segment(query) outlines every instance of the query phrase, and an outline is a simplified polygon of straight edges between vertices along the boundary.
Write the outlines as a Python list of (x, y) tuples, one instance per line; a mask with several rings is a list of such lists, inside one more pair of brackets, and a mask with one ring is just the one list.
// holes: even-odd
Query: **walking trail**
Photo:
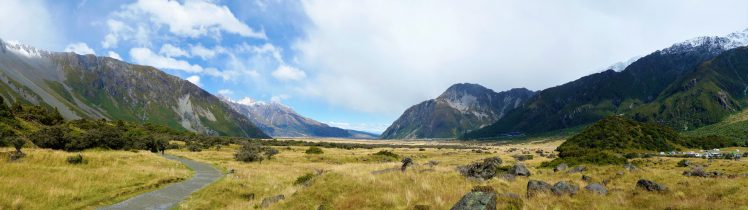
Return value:
[(99, 208), (103, 210), (134, 209), (161, 210), (170, 209), (188, 197), (192, 193), (216, 181), (222, 177), (222, 173), (220, 171), (209, 164), (195, 161), (171, 155), (163, 155), (165, 158), (178, 161), (194, 171), (195, 175), (190, 179), (182, 182), (172, 184), (159, 190), (141, 194), (137, 196), (116, 204), (107, 207)]

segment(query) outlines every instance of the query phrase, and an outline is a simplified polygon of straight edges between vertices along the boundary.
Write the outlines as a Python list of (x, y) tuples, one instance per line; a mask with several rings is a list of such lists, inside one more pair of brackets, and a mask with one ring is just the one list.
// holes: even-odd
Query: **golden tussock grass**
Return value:
[[(476, 153), (469, 150), (437, 149), (430, 148), (423, 152), (416, 149), (393, 149), (396, 154), (412, 157), (418, 165), (404, 173), (397, 170), (376, 174), (370, 173), (377, 170), (399, 168), (399, 161), (385, 162), (371, 154), (384, 149), (356, 149), (352, 150), (323, 148), (325, 154), (317, 155), (304, 154), (306, 147), (275, 147), (282, 152), (273, 159), (257, 163), (241, 163), (233, 160), (233, 154), (237, 146), (225, 147), (221, 150), (205, 150), (201, 152), (171, 151), (178, 155), (212, 163), (226, 170), (234, 169), (235, 173), (196, 193), (180, 205), (180, 209), (253, 209), (259, 206), (263, 198), (283, 194), (286, 199), (270, 206), (270, 209), (317, 209), (321, 204), (333, 209), (413, 209), (415, 205), (427, 205), (434, 209), (448, 209), (475, 185), (490, 185), (500, 193), (512, 193), (520, 195), (526, 209), (748, 209), (748, 178), (741, 176), (737, 178), (704, 178), (686, 177), (681, 174), (687, 168), (675, 168), (678, 158), (661, 158), (641, 159), (641, 166), (639, 170), (628, 172), (620, 166), (590, 166), (583, 174), (593, 177), (593, 182), (609, 181), (607, 187), (610, 192), (607, 196), (599, 196), (583, 190), (586, 183), (581, 180), (582, 173), (569, 174), (538, 167), (542, 161), (549, 160), (536, 155), (534, 160), (525, 161), (533, 173), (532, 177), (517, 177), (513, 182), (497, 178), (484, 182), (466, 179), (455, 170), (457, 166), (494, 156), (500, 156), (508, 166), (514, 163), (511, 155), (538, 148), (549, 152), (559, 145), (561, 141), (542, 141), (544, 142), (501, 146), (487, 146), (492, 153)], [(532, 198), (525, 197), (528, 179), (542, 180), (552, 184), (558, 181), (566, 180), (579, 184), (580, 192), (573, 196), (540, 195)], [(733, 161), (716, 160), (706, 168), (711, 171), (716, 170), (731, 174), (748, 174), (748, 160)], [(639, 178), (649, 179), (666, 185), (670, 190), (665, 193), (653, 193), (636, 189), (635, 184)], [(309, 185), (294, 185), (295, 178), (318, 170), (326, 170), (323, 174), (312, 179)], [(424, 165), (431, 160), (440, 161), (437, 166), (431, 167)], [(706, 160), (694, 159), (696, 164), (707, 164)], [(507, 153), (509, 147), (519, 148), (517, 152)], [(506, 206), (500, 202), (500, 209)]]
[(79, 154), (43, 149), (23, 149), (27, 156), (17, 161), (9, 162), (7, 153), (14, 150), (10, 148), (0, 148), (0, 209), (89, 209), (108, 204), (112, 204), (140, 193), (149, 191), (169, 183), (182, 180), (191, 176), (191, 172), (181, 164), (175, 161), (168, 160), (150, 152), (109, 151), (97, 150), (81, 152), (86, 164), (72, 165), (66, 162), (67, 157)]

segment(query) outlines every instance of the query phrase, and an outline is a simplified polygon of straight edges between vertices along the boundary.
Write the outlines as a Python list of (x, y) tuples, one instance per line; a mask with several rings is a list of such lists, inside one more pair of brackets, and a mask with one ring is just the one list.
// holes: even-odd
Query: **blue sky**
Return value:
[(5, 0), (0, 11), (0, 38), (21, 41), (41, 48), (117, 57), (128, 62), (155, 66), (169, 73), (194, 82), (213, 94), (223, 94), (236, 100), (248, 97), (254, 100), (282, 102), (305, 116), (336, 126), (380, 133), (409, 106), (437, 96), (451, 84), (462, 82), (478, 83), (497, 91), (520, 87), (537, 90), (561, 84), (604, 69), (611, 64), (647, 54), (680, 41), (703, 35), (721, 35), (748, 28), (748, 3), (744, 1), (499, 1), (390, 1), (374, 0), (352, 1), (315, 1), (255, 0), (241, 1), (209, 0), (117, 0), (105, 1), (83, 0), (56, 1), (28, 0)]

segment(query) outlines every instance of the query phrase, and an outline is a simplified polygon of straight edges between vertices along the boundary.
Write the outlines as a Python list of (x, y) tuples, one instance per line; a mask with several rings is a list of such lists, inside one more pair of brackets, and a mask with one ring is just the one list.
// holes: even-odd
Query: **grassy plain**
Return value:
[[(483, 145), (490, 153), (477, 153), (469, 149), (446, 149), (426, 148), (424, 152), (416, 148), (335, 149), (323, 148), (324, 154), (315, 155), (303, 153), (309, 147), (276, 147), (281, 153), (272, 159), (257, 163), (242, 163), (232, 160), (236, 146), (207, 150), (200, 152), (170, 151), (174, 154), (212, 163), (227, 171), (235, 171), (218, 182), (198, 192), (180, 205), (180, 209), (258, 209), (263, 198), (283, 194), (286, 199), (272, 205), (268, 209), (317, 209), (321, 204), (330, 209), (413, 209), (417, 205), (426, 205), (433, 209), (448, 209), (475, 185), (490, 185), (500, 193), (512, 193), (520, 195), (524, 209), (748, 209), (748, 177), (744, 176), (748, 171), (748, 160), (715, 160), (710, 163), (702, 159), (692, 159), (694, 163), (708, 165), (707, 170), (739, 175), (734, 178), (700, 178), (683, 176), (682, 172), (688, 169), (675, 167), (680, 158), (654, 158), (633, 160), (639, 164), (639, 170), (628, 172), (620, 166), (588, 166), (589, 171), (571, 174), (538, 167), (540, 163), (549, 159), (537, 156), (532, 160), (525, 161), (534, 175), (528, 177), (518, 177), (513, 181), (496, 178), (486, 181), (469, 180), (460, 175), (454, 168), (489, 157), (498, 156), (504, 160), (504, 166), (515, 163), (511, 155), (537, 150), (552, 151), (561, 143), (560, 139), (545, 139), (541, 141), (510, 145)], [(572, 181), (582, 188), (587, 185), (581, 178), (582, 174), (592, 177), (594, 182), (609, 180), (607, 187), (610, 192), (607, 196), (596, 195), (580, 189), (580, 193), (574, 196), (541, 195), (531, 198), (525, 197), (527, 181), (531, 179), (546, 181), (551, 184), (563, 180)], [(418, 165), (403, 173), (396, 169), (400, 166), (399, 160), (371, 155), (381, 150), (389, 150), (404, 157), (412, 157)], [(635, 184), (640, 178), (653, 180), (667, 186), (669, 190), (664, 193), (645, 192), (636, 188)], [(296, 178), (317, 171), (325, 171), (305, 184), (295, 185)], [(425, 164), (430, 161), (439, 161), (438, 165), (432, 167)], [(414, 142), (420, 144), (443, 144), (446, 142)], [(505, 203), (499, 203), (500, 209), (510, 207)], [(517, 148), (511, 153), (510, 148)]]
[(132, 196), (155, 189), (166, 184), (183, 180), (191, 176), (191, 171), (181, 164), (175, 161), (168, 160), (150, 152), (142, 151), (138, 152), (94, 150), (80, 152), (86, 163), (75, 165), (67, 163), (67, 157), (79, 154), (45, 149), (23, 149), (27, 156), (17, 161), (8, 161), (8, 153), (15, 150), (11, 148), (0, 148), (0, 209), (92, 209), (99, 206), (116, 203)]

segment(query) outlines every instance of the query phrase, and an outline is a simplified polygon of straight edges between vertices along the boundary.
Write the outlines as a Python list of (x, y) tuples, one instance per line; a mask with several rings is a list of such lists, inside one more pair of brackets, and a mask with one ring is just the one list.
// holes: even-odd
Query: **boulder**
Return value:
[(581, 166), (577, 166), (568, 171), (567, 173), (577, 173), (582, 172), (587, 170), (588, 169), (584, 166), (580, 165)]
[(558, 165), (554, 168), (554, 172), (563, 171), (567, 169), (568, 169), (568, 165), (564, 163), (562, 163)]
[(260, 206), (263, 208), (266, 208), (273, 204), (285, 199), (285, 196), (283, 195), (279, 195), (275, 196), (269, 197), (263, 199)]
[(464, 176), (471, 178), (486, 180), (490, 179), (496, 176), (498, 171), (498, 168), (503, 161), (498, 157), (485, 158), (482, 162), (477, 162), (467, 165), (458, 167), (458, 171)]
[(649, 191), (655, 191), (662, 192), (667, 190), (667, 187), (663, 185), (659, 184), (649, 180), (641, 179), (637, 181), (636, 186), (639, 188)]
[(703, 177), (707, 178), (708, 177), (718, 177), (722, 175), (720, 172), (714, 171), (708, 172), (701, 166), (695, 166), (697, 167), (693, 167), (690, 171), (684, 171), (683, 175), (686, 176)]
[(492, 188), (485, 186), (477, 186), (473, 190), (462, 197), (459, 202), (454, 205), (450, 210), (494, 210), (497, 208), (496, 205), (497, 194)]
[(596, 194), (603, 195), (607, 195), (608, 191), (605, 186), (602, 185), (597, 183), (590, 183), (592, 184), (588, 184), (584, 189), (588, 191), (592, 192)]
[(523, 163), (519, 162), (517, 162), (510, 170), (509, 172), (514, 175), (517, 176), (530, 176), (531, 174), (531, 173), (527, 167)]
[(574, 195), (578, 192), (579, 188), (576, 184), (570, 182), (564, 181), (560, 181), (553, 185), (551, 189), (552, 192), (557, 195)]
[(529, 180), (527, 186), (527, 197), (531, 197), (539, 193), (547, 193), (551, 191), (552, 186), (549, 184), (545, 182), (536, 180)]

